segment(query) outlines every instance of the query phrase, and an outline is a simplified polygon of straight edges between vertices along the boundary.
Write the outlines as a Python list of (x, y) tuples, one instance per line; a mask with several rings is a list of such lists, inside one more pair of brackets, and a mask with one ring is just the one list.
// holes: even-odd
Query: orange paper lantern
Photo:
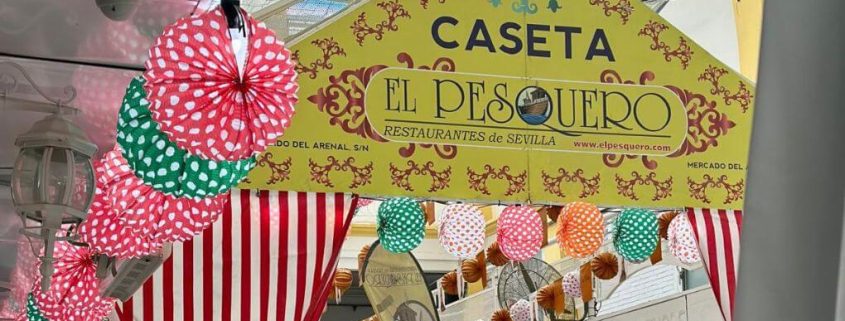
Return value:
[(563, 214), (559, 216), (557, 233), (559, 244), (565, 251), (567, 255), (578, 258), (588, 257), (597, 251), (602, 244), (604, 239), (604, 222), (603, 217), (599, 209), (593, 204), (582, 202), (574, 202), (567, 205), (563, 210)]

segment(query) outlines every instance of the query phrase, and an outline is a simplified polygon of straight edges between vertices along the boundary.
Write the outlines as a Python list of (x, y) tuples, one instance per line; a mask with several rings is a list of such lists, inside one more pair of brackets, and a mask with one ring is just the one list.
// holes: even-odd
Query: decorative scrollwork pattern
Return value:
[[(428, 6), (431, 0), (420, 0), (420, 4), (422, 8), (427, 9), (428, 9)], [(442, 4), (446, 2), (446, 0), (437, 0), (438, 2)]]
[(368, 23), (367, 19), (366, 12), (362, 12), (354, 22), (351, 28), (358, 44), (362, 46), (367, 36), (372, 35), (379, 42), (387, 31), (396, 31), (400, 29), (396, 22), (399, 18), (406, 18), (410, 19), (411, 17), (407, 9), (397, 0), (387, 0), (379, 3), (376, 5), (387, 13), (387, 19), (379, 22), (372, 26)]
[(331, 172), (335, 171), (352, 173), (353, 177), (352, 183), (348, 186), (351, 190), (371, 183), (373, 168), (372, 162), (365, 166), (359, 166), (355, 165), (355, 157), (350, 157), (345, 160), (341, 161), (332, 156), (327, 157), (328, 164), (319, 164), (312, 159), (309, 159), (309, 163), (311, 180), (327, 187), (335, 187), (330, 176)]
[(711, 84), (713, 88), (710, 91), (711, 94), (722, 97), (726, 105), (730, 105), (734, 102), (738, 102), (744, 114), (750, 108), (751, 102), (754, 96), (743, 81), (739, 81), (738, 89), (735, 93), (720, 84), (721, 77), (729, 73), (726, 69), (717, 67), (710, 65), (698, 78), (699, 81), (705, 81)]
[(619, 14), (623, 25), (627, 23), (634, 9), (630, 1), (628, 0), (618, 0), (615, 4), (611, 4), (611, 0), (590, 0), (589, 3), (595, 6), (600, 6), (604, 10), (604, 14), (609, 17), (615, 12)]
[(505, 193), (506, 196), (510, 196), (520, 192), (524, 192), (527, 186), (527, 171), (524, 171), (516, 175), (510, 173), (511, 168), (506, 165), (499, 168), (495, 168), (491, 165), (487, 164), (481, 173), (477, 173), (471, 167), (467, 167), (468, 181), (471, 189), (482, 193), (486, 195), (491, 195), (486, 182), (491, 179), (498, 180), (504, 180), (508, 182), (509, 186)]
[(398, 167), (392, 163), (390, 165), (392, 184), (407, 191), (415, 191), (410, 182), (410, 176), (423, 175), (430, 176), (432, 180), (430, 187), (428, 189), (429, 192), (434, 192), (448, 188), (451, 178), (451, 165), (443, 170), (439, 171), (434, 168), (434, 163), (430, 161), (424, 164), (419, 164), (412, 160), (410, 160), (406, 163), (407, 167), (403, 169)]
[(709, 188), (717, 188), (725, 190), (727, 194), (723, 204), (730, 204), (744, 198), (744, 190), (745, 186), (743, 178), (735, 183), (729, 183), (727, 175), (721, 175), (718, 179), (714, 179), (710, 174), (704, 174), (702, 182), (695, 182), (692, 178), (688, 178), (688, 185), (691, 197), (709, 204), (711, 201), (707, 193)]
[(600, 174), (596, 174), (591, 178), (584, 177), (584, 172), (581, 168), (569, 173), (565, 168), (558, 168), (558, 176), (551, 176), (544, 170), (542, 174), (544, 190), (559, 197), (563, 198), (567, 197), (562, 190), (561, 185), (563, 182), (574, 183), (579, 183), (581, 186), (581, 192), (578, 197), (581, 198), (585, 198), (599, 193), (600, 178)]
[(279, 162), (273, 161), (274, 156), (272, 152), (267, 152), (257, 158), (256, 165), (260, 167), (266, 167), (271, 170), (271, 174), (266, 183), (270, 185), (288, 180), (290, 177), (292, 163), (292, 159), (289, 157), (283, 161)]
[(631, 175), (631, 179), (625, 179), (618, 175), (615, 175), (615, 180), (617, 184), (617, 190), (618, 194), (633, 200), (640, 200), (634, 188), (641, 185), (648, 186), (653, 186), (655, 191), (651, 200), (656, 201), (672, 196), (673, 179), (671, 176), (667, 179), (662, 181), (656, 178), (656, 172), (650, 172), (645, 176), (634, 170)]
[(650, 46), (652, 50), (661, 52), (667, 62), (669, 62), (676, 58), (680, 61), (683, 69), (687, 68), (692, 58), (693, 52), (687, 41), (684, 37), (679, 37), (679, 43), (677, 48), (673, 49), (665, 42), (660, 39), (661, 33), (668, 29), (668, 25), (654, 21), (650, 21), (639, 31), (638, 35), (651, 38), (652, 42)]
[(346, 56), (346, 53), (334, 38), (327, 38), (323, 39), (318, 39), (310, 42), (322, 51), (322, 57), (317, 59), (306, 66), (300, 60), (300, 51), (296, 49), (291, 58), (296, 61), (295, 70), (300, 74), (307, 74), (311, 79), (315, 79), (320, 70), (329, 70), (333, 69), (333, 65), (330, 61), (333, 56)]

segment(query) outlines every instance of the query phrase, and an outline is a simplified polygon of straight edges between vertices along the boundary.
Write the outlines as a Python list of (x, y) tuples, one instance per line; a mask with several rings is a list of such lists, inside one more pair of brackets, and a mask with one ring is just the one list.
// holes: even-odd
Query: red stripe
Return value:
[(302, 320), (302, 315), (304, 299), (305, 286), (307, 263), (306, 265), (307, 255), (307, 233), (309, 232), (307, 228), (307, 193), (297, 193), (297, 208), (298, 224), (293, 232), (297, 233), (298, 239), (298, 247), (296, 255), (297, 266), (296, 277), (297, 281), (296, 302), (294, 314), (294, 321)]
[(241, 260), (241, 292), (240, 303), (241, 320), (251, 320), (250, 315), (250, 304), (251, 298), (250, 294), (251, 278), (251, 241), (250, 196), (251, 190), (241, 190)]
[(269, 191), (261, 191), (259, 199), (260, 221), (260, 271), (260, 320), (264, 321), (268, 321), (269, 291), (270, 287), (269, 283), (270, 275), (270, 235), (269, 228), (271, 224), (270, 216)]
[[(324, 280), (322, 279), (324, 275), (323, 260), (326, 250), (326, 234), (328, 226), (326, 226), (327, 204), (326, 193), (316, 193), (316, 226), (314, 227), (316, 230), (316, 245), (315, 262), (313, 274), (312, 291), (312, 296), (322, 289), (325, 284)], [(315, 309), (314, 302), (311, 302), (311, 310)], [(322, 297), (318, 297), (320, 300)]]
[(119, 312), (119, 317), (120, 321), (130, 321), (134, 320), (134, 311), (133, 307), (134, 303), (133, 301), (133, 297), (130, 297), (127, 301), (122, 304), (122, 308), (118, 310)]
[(193, 255), (194, 248), (193, 246), (194, 240), (190, 240), (183, 243), (183, 288), (184, 293), (183, 296), (183, 302), (184, 320), (194, 320), (194, 309), (193, 311), (194, 304), (193, 281), (194, 268)]
[[(225, 207), (222, 219), (223, 220), (222, 229), (222, 275), (221, 285), (222, 291), (222, 295), (221, 320), (231, 320), (232, 282), (232, 224), (232, 207), (231, 203)], [(213, 263), (210, 269), (207, 269), (206, 271), (215, 269)]]
[[(213, 311), (214, 303), (214, 293), (213, 288), (214, 281), (213, 277), (214, 263), (214, 257), (213, 253), (214, 245), (214, 237), (213, 228), (209, 228), (204, 231), (202, 239), (203, 245), (202, 264), (203, 276), (202, 285), (203, 291), (202, 295), (203, 313), (203, 321), (213, 321), (214, 319)], [(223, 208), (229, 208), (228, 204)], [(224, 216), (227, 214), (224, 210)]]
[(278, 265), (277, 292), (278, 291), (276, 299), (277, 313), (276, 319), (279, 321), (284, 321), (284, 317), (286, 312), (286, 306), (285, 302), (287, 290), (287, 262), (289, 251), (288, 247), (289, 225), (289, 219), (290, 215), (289, 211), (288, 192), (279, 192), (279, 253), (277, 265)]
[(720, 277), (718, 266), (718, 257), (715, 239), (715, 232), (711, 214), (709, 209), (702, 209), (705, 226), (706, 230), (708, 253), (703, 253), (703, 255), (707, 255), (708, 259), (707, 265), (708, 265), (709, 274), (711, 285), (717, 300), (721, 300), (721, 293), (722, 289), (719, 281)]
[(342, 193), (336, 193), (334, 196), (334, 202), (335, 222), (333, 230), (335, 236), (331, 254), (332, 261), (327, 265), (320, 283), (320, 301), (310, 309), (311, 315), (307, 316), (305, 320), (314, 321), (318, 321), (322, 314), (322, 310), (328, 302), (328, 293), (333, 290), (333, 283), (334, 269), (339, 258), (339, 253), (345, 239), (346, 234), (353, 218), (353, 213), (357, 207), (358, 197), (353, 195), (348, 213), (345, 209), (345, 203), (346, 195)]
[(153, 286), (152, 279), (150, 279), (143, 285), (143, 321), (153, 321)]
[(166, 260), (163, 265), (162, 289), (163, 319), (165, 321), (173, 321), (174, 317), (174, 308), (175, 304), (173, 290), (173, 258), (172, 256)]
[(718, 218), (721, 224), (724, 241), (724, 253), (723, 253), (725, 260), (727, 283), (726, 285), (728, 289), (730, 302), (729, 303), (730, 306), (731, 320), (734, 309), (736, 278), (736, 271), (733, 256), (733, 238), (731, 232), (731, 225), (727, 215), (727, 212), (723, 210), (719, 210), (719, 216)]
[(734, 211), (734, 213), (737, 229), (738, 235), (736, 235), (736, 239), (741, 239), (742, 229), (742, 217), (743, 219), (742, 211)]

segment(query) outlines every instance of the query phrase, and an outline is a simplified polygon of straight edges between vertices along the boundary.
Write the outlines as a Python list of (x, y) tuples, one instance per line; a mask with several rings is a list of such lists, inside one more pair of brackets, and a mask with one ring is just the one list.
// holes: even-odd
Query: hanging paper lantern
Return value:
[(559, 244), (565, 251), (567, 255), (577, 258), (581, 258), (589, 256), (596, 252), (603, 242), (604, 238), (604, 219), (599, 209), (593, 204), (582, 202), (574, 202), (567, 205), (563, 210), (563, 214), (559, 216), (557, 233)]
[(113, 307), (114, 300), (99, 297), (99, 281), (96, 277), (96, 265), (93, 251), (88, 247), (76, 246), (66, 242), (56, 242), (54, 252), (56, 260), (53, 265), (53, 272), (49, 289), (43, 293), (38, 285), (34, 289), (33, 294), (39, 310), (44, 317), (51, 320), (100, 320), (108, 315)]
[(562, 281), (563, 291), (566, 296), (577, 298), (580, 298), (582, 293), (581, 290), (581, 285), (578, 271), (571, 271), (564, 275)]
[(513, 321), (533, 321), (532, 304), (522, 298), (509, 308), (510, 316)]
[(481, 260), (475, 259), (470, 259), (466, 260), (461, 263), (461, 271), (463, 278), (466, 282), (473, 283), (477, 282), (485, 278), (486, 274), (486, 264), (482, 257)]
[(378, 227), (377, 231), (383, 247), (387, 250), (394, 253), (406, 253), (417, 247), (422, 241), (425, 235), (425, 224), (423, 212), (417, 202), (412, 199), (405, 197), (389, 199), (380, 204), (378, 211)]
[(351, 270), (341, 268), (336, 270), (334, 275), (332, 284), (334, 290), (329, 291), (329, 299), (337, 299), (341, 296), (350, 288), (352, 284), (352, 280), (353, 276)]
[(668, 245), (670, 253), (680, 261), (685, 264), (695, 264), (701, 260), (700, 253), (692, 229), (691, 223), (686, 215), (677, 215), (671, 222), (668, 227)]
[(500, 247), (498, 241), (494, 241), (491, 245), (486, 252), (486, 256), (489, 262), (495, 266), (502, 266), (506, 264), (510, 261), (502, 252)]
[(440, 285), (445, 293), (449, 295), (458, 295), (458, 281), (457, 274), (454, 270), (445, 274), (440, 280)]
[(614, 239), (614, 246), (617, 252), (626, 260), (633, 262), (642, 262), (649, 258), (654, 251), (658, 244), (658, 226), (656, 215), (651, 211), (643, 209), (635, 209), (625, 209), (619, 216), (617, 220), (617, 230)]
[(370, 250), (370, 246), (369, 244), (365, 244), (359, 252), (358, 257), (357, 255), (358, 263), (358, 270), (361, 271), (363, 270), (363, 265), (365, 261)]
[[(256, 164), (254, 156), (238, 161), (213, 161), (190, 155), (168, 139), (166, 135), (160, 131), (160, 126), (152, 119), (146, 94), (143, 87), (144, 79), (136, 76), (131, 82), (126, 91), (119, 114), (117, 140), (125, 158), (137, 177), (141, 178), (145, 183), (164, 193), (176, 196), (197, 197), (215, 196), (227, 192), (242, 180)], [(203, 131), (199, 128), (192, 128), (187, 131), (198, 136)]]
[(479, 209), (475, 206), (467, 204), (455, 204), (447, 206), (444, 210), (444, 215), (441, 220), (439, 234), (439, 239), (440, 243), (447, 252), (461, 259), (467, 259), (474, 258), (478, 253), (484, 249), (484, 245), (485, 231), (484, 232), (485, 221), (483, 215)]
[(496, 311), (495, 311), (491, 317), (490, 321), (512, 321), (509, 310), (507, 309), (501, 309)]
[(509, 206), (503, 210), (498, 220), (497, 229), (497, 240), (503, 254), (510, 259), (519, 262), (525, 261), (535, 256), (539, 251), (542, 244), (543, 236), (543, 225), (539, 214), (534, 210), (527, 206)]
[(609, 280), (615, 277), (618, 273), (619, 267), (619, 263), (617, 257), (611, 253), (606, 252), (599, 255), (592, 259), (590, 263), (592, 272), (598, 279), (605, 280)]
[[(296, 74), (290, 52), (266, 25), (241, 10), (247, 32), (245, 65), (239, 70), (223, 10), (219, 7), (199, 15), (184, 17), (166, 28), (150, 50), (150, 58), (145, 65), (146, 88), (150, 98), (153, 117), (172, 141), (188, 152), (206, 159), (235, 161), (244, 159), (262, 152), (280, 136), (290, 124), (297, 98)], [(192, 133), (191, 129), (199, 129), (200, 133)]]
[(678, 212), (667, 212), (660, 215), (658, 221), (658, 225), (659, 237), (662, 239), (668, 239), (668, 230), (669, 226), (674, 218), (678, 215)]

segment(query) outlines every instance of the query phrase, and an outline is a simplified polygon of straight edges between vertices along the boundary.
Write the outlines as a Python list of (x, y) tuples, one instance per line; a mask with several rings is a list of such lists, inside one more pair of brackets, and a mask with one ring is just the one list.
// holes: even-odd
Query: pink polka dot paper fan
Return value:
[(120, 258), (129, 258), (138, 257), (150, 254), (158, 250), (162, 244), (155, 233), (143, 233), (126, 226), (123, 220), (119, 219), (119, 213), (112, 210), (105, 198), (103, 189), (98, 187), (91, 205), (88, 211), (88, 218), (80, 225), (79, 232), (82, 242), (86, 243), (96, 252)]
[(206, 159), (235, 161), (245, 159), (263, 151), (289, 128), (297, 97), (296, 74), (290, 52), (267, 26), (243, 12), (247, 28), (246, 61), (241, 77), (238, 69), (231, 38), (222, 9), (218, 8), (199, 15), (186, 17), (167, 27), (150, 50), (150, 58), (146, 63), (145, 88), (149, 94), (150, 106), (154, 119), (161, 124), (161, 130), (178, 146), (192, 154)]
[(65, 242), (56, 242), (54, 256), (56, 260), (53, 265), (54, 269), (49, 289), (43, 293), (40, 288), (40, 276), (33, 293), (37, 303), (44, 316), (51, 320), (100, 320), (109, 314), (109, 308), (114, 304), (112, 300), (99, 297), (99, 281), (96, 277), (96, 265), (93, 251), (88, 247), (78, 246)]
[(562, 282), (564, 293), (567, 297), (581, 298), (582, 295), (579, 274), (577, 271), (571, 271), (564, 275)]
[(543, 235), (543, 227), (540, 215), (533, 208), (526, 206), (509, 206), (503, 210), (498, 220), (497, 229), (497, 240), (501, 250), (504, 255), (513, 261), (522, 262), (534, 257), (539, 251), (542, 245)]
[(700, 261), (701, 257), (695, 237), (693, 232), (691, 223), (686, 215), (678, 215), (670, 222), (668, 229), (668, 247), (671, 254), (684, 264), (694, 264)]
[(483, 215), (479, 209), (475, 206), (467, 204), (454, 204), (446, 207), (440, 223), (439, 240), (446, 251), (460, 259), (470, 259), (475, 257), (478, 253), (484, 249), (484, 240), (485, 236), (484, 229), (485, 221)]

